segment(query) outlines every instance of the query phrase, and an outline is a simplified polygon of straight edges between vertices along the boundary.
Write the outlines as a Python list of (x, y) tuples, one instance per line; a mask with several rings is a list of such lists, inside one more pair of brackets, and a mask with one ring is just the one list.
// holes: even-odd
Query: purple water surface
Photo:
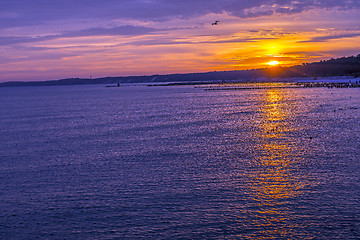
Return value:
[(235, 91), (209, 91), (191, 86), (148, 87), (130, 85), (114, 88), (95, 86), (0, 88), (0, 239), (256, 239), (360, 239), (360, 89), (330, 89), (272, 88)]

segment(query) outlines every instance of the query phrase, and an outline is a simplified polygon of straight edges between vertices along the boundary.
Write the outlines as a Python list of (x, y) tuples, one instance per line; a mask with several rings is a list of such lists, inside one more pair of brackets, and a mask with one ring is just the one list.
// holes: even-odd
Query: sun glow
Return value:
[(275, 60), (267, 62), (267, 65), (274, 66), (278, 65), (280, 62)]

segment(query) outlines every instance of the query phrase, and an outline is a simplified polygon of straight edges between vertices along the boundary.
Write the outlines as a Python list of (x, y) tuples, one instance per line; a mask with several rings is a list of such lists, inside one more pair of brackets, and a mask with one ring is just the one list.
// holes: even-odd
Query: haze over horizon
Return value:
[[(360, 0), (344, 0), (340, 1), (318, 0), (292, 1), (288, 0), (220, 1), (186, 0), (178, 1), (150, 0), (96, 1), (92, 0), (34, 1), (17, 1), (3, 0), (0, 4), (0, 82), (46, 80), (74, 77), (88, 78), (93, 77), (144, 75), (235, 70), (259, 68), (272, 65), (289, 66), (326, 59), (360, 54)], [(221, 21), (216, 25), (212, 25), (216, 20)]]

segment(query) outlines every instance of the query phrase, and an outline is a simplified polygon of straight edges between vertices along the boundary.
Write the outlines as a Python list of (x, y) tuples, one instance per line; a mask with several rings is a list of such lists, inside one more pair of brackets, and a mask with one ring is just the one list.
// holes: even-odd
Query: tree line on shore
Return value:
[(301, 65), (294, 66), (286, 68), (270, 69), (264, 69), (263, 75), (270, 77), (312, 77), (316, 78), (318, 77), (341, 76), (347, 76), (360, 77), (360, 53), (356, 56), (344, 57), (335, 59), (323, 60), (319, 62), (309, 63), (304, 63)]

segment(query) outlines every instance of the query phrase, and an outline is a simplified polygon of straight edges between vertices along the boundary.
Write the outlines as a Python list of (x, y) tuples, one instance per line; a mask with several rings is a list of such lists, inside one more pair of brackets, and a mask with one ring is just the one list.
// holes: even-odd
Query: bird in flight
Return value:
[(221, 21), (215, 21), (215, 22), (211, 24), (213, 25), (219, 25), (217, 24)]

